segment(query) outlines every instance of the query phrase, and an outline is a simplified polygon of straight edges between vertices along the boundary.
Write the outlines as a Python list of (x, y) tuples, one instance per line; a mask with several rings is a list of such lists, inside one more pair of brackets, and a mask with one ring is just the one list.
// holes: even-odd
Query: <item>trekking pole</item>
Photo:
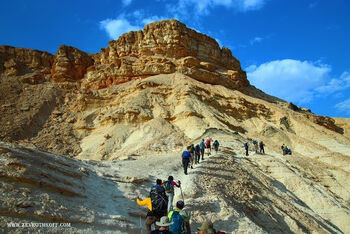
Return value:
[(142, 226), (141, 223), (142, 225), (141, 217), (140, 215), (140, 234), (142, 234)]
[(184, 195), (183, 197), (182, 187), (180, 185), (180, 189), (183, 202), (184, 200)]

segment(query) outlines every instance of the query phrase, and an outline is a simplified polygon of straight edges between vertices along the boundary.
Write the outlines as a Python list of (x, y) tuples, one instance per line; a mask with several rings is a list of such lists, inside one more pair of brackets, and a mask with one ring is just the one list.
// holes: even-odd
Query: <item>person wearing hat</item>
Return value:
[(160, 229), (152, 231), (151, 234), (174, 234), (170, 231), (169, 230), (169, 226), (174, 223), (172, 222), (170, 222), (168, 217), (166, 216), (162, 216), (164, 217), (161, 217), (159, 222), (156, 222), (156, 225), (160, 227), (158, 228)]
[(226, 232), (218, 231), (217, 233), (213, 226), (213, 223), (210, 221), (204, 221), (200, 227), (198, 228), (199, 232), (198, 234), (226, 234)]
[(213, 223), (210, 221), (204, 221), (200, 227), (197, 229), (200, 231), (199, 234), (215, 234), (216, 232), (214, 228), (213, 227)]

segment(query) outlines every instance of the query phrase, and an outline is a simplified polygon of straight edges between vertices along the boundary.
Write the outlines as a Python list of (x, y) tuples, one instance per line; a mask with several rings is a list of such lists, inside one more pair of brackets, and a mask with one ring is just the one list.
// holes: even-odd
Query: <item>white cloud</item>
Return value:
[(344, 112), (348, 114), (350, 114), (350, 98), (348, 98), (348, 99), (341, 102), (335, 105), (336, 108), (340, 111)]
[(123, 14), (119, 15), (116, 19), (106, 19), (102, 21), (100, 21), (100, 29), (104, 30), (108, 35), (111, 39), (116, 39), (124, 33), (131, 31), (136, 31), (141, 29), (145, 26), (144, 25), (148, 24), (152, 22), (166, 19), (166, 17), (153, 15), (155, 16), (146, 16), (145, 12), (142, 10), (137, 10), (133, 12), (128, 14)]
[(288, 59), (278, 60), (265, 63), (258, 66), (253, 65), (246, 68), (248, 78), (253, 85), (269, 94), (273, 95), (286, 100), (298, 103), (306, 103), (311, 101), (316, 93), (315, 88), (319, 87), (325, 84), (329, 76), (331, 69), (328, 65), (311, 62)]
[(125, 6), (127, 6), (131, 4), (132, 0), (122, 0), (122, 4)]
[(180, 0), (175, 4), (166, 4), (169, 11), (179, 18), (185, 18), (191, 15), (197, 16), (205, 15), (209, 14), (212, 9), (216, 7), (225, 7), (231, 9), (235, 9), (235, 10), (244, 12), (252, 10), (257, 10), (261, 8), (265, 4), (266, 0), (199, 0), (201, 1), (195, 0)]
[(159, 16), (150, 16), (152, 17), (145, 18), (140, 21), (145, 25), (153, 22), (155, 21), (158, 21), (166, 19), (165, 17)]
[(242, 7), (243, 11), (255, 10), (259, 9), (264, 5), (265, 1), (266, 0), (244, 0), (239, 4), (241, 4), (240, 7)]
[(106, 31), (110, 38), (112, 39), (116, 39), (124, 33), (131, 31), (141, 30), (141, 27), (137, 25), (133, 25), (126, 19), (122, 17), (121, 18), (115, 19), (107, 19), (100, 22), (100, 28)]
[(322, 94), (330, 94), (350, 88), (350, 73), (348, 72), (343, 72), (339, 79), (334, 78), (332, 79), (326, 84), (315, 89), (317, 91)]
[(261, 37), (256, 37), (250, 40), (250, 45), (253, 45), (262, 41), (264, 39)]

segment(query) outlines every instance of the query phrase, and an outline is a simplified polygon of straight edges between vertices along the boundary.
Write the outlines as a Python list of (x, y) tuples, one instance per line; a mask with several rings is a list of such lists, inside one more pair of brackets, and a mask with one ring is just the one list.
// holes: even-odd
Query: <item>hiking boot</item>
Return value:
[(193, 169), (193, 166), (191, 166), (191, 169)]

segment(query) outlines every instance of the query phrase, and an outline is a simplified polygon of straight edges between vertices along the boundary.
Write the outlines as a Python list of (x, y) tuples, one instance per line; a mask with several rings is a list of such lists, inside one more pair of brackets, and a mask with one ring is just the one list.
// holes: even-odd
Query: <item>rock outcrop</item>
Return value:
[(9, 76), (22, 76), (23, 81), (34, 84), (43, 82), (46, 76), (48, 79), (51, 72), (52, 63), (53, 65), (54, 56), (46, 52), (36, 50), (21, 48), (17, 48), (9, 46), (0, 46), (0, 75)]
[(77, 49), (69, 46), (61, 45), (58, 50), (55, 57), (53, 64), (51, 74), (52, 72), (52, 80), (56, 82), (71, 81), (77, 81), (83, 78), (86, 72), (87, 68), (93, 64), (93, 60), (88, 54)]
[(224, 47), (220, 48), (217, 42), (212, 38), (189, 28), (184, 24), (176, 20), (165, 20), (146, 25), (143, 30), (125, 33), (117, 40), (110, 41), (108, 46), (99, 53), (91, 55), (70, 46), (61, 45), (55, 56), (45, 52), (11, 47), (7, 46), (0, 47), (0, 74), (8, 76), (15, 76), (27, 74), (23, 79), (26, 83), (41, 83), (44, 79), (44, 75), (48, 75), (47, 79), (60, 83), (81, 81), (83, 88), (96, 90), (138, 79), (160, 74), (181, 73), (199, 81), (210, 84), (221, 85), (231, 89), (237, 89), (243, 91), (250, 85), (246, 77), (246, 73), (241, 69), (239, 61), (233, 57), (231, 51)]
[(165, 20), (146, 25), (144, 29), (136, 32), (130, 32), (122, 35), (118, 40), (109, 42), (109, 46), (94, 56), (95, 62), (94, 66), (89, 69), (84, 85), (92, 89), (104, 88), (115, 84), (119, 84), (133, 79), (142, 78), (154, 75), (178, 72), (205, 83), (222, 85), (229, 88), (242, 90), (249, 85), (245, 72), (241, 70), (239, 61), (233, 57), (231, 52), (227, 47), (220, 48), (217, 42), (213, 39), (205, 35), (188, 28), (180, 22), (175, 20)]

